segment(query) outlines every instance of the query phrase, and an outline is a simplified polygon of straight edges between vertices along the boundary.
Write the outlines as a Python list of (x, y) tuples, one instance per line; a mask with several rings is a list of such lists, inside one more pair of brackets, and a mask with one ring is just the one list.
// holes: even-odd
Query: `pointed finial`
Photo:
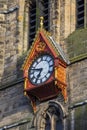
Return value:
[(40, 20), (40, 27), (43, 28), (43, 21), (44, 19), (41, 15)]

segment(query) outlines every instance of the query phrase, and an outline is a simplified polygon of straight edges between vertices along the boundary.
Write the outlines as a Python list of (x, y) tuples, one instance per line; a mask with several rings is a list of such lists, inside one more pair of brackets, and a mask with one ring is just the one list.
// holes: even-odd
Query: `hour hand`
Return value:
[(40, 69), (38, 74), (37, 77), (38, 79), (40, 77), (42, 70), (43, 69)]

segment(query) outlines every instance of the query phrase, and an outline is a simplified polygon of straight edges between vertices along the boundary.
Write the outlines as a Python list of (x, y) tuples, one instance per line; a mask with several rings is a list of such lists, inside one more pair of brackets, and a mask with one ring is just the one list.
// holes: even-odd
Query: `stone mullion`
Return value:
[(76, 26), (76, 18), (77, 20), (76, 15), (76, 0), (72, 0), (71, 2), (70, 0), (70, 35), (74, 30), (75, 32)]
[(65, 6), (64, 4), (65, 9), (64, 13), (65, 11), (64, 17), (65, 17), (64, 21), (65, 27), (64, 38), (66, 38), (70, 33), (70, 6), (71, 8), (70, 3), (71, 5), (70, 0), (66, 1), (68, 0), (65, 0)]
[(27, 4), (24, 10), (25, 10), (24, 15), (25, 15), (24, 19), (25, 25), (23, 28), (24, 28), (23, 31), (23, 52), (27, 51), (29, 44), (28, 46), (29, 42), (28, 44), (29, 40), (29, 37), (28, 39), (29, 35), (29, 13), (28, 15), (29, 11), (29, 3), (27, 3)]
[(60, 41), (60, 0), (54, 0), (56, 1), (51, 0), (50, 3), (50, 30), (54, 39), (58, 42)]
[[(55, 39), (59, 44), (60, 42), (60, 31), (61, 26), (60, 22), (61, 24), (60, 17), (61, 19), (60, 9), (60, 5), (61, 1), (59, 0), (58, 1), (56, 0), (55, 5), (57, 5), (57, 7), (55, 9), (55, 15), (56, 19), (55, 24)], [(56, 36), (56, 34), (57, 34), (57, 35)]]
[(26, 21), (25, 23), (26, 15), (26, 6), (25, 8), (26, 4), (25, 0), (19, 0), (19, 5), (21, 5), (21, 8), (19, 8), (18, 20), (18, 24), (19, 36), (18, 41), (19, 39), (20, 44), (18, 44), (18, 54), (19, 56), (22, 55), (24, 47), (23, 49), (24, 46), (25, 38), (25, 36), (24, 38), (25, 34), (25, 25)]
[(54, 113), (51, 118), (51, 130), (56, 130), (56, 118), (55, 120), (56, 116)]

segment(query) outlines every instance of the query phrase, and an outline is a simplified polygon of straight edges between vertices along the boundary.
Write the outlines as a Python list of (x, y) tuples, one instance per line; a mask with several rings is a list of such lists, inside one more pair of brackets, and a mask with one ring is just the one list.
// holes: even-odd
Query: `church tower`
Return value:
[(57, 130), (86, 130), (87, 126), (87, 1), (85, 0), (0, 0), (0, 130)]

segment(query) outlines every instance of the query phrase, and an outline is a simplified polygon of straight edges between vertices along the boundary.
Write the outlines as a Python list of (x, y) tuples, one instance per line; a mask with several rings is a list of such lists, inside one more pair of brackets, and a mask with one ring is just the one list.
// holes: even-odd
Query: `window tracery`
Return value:
[(54, 101), (55, 102), (50, 103), (52, 102), (49, 102), (48, 105), (41, 108), (40, 109), (37, 113), (36, 116), (35, 120), (37, 120), (33, 123), (36, 123), (34, 125), (36, 129), (37, 130), (64, 130), (64, 116), (66, 116), (66, 114), (62, 107), (61, 108), (62, 104), (61, 106), (60, 103)]

